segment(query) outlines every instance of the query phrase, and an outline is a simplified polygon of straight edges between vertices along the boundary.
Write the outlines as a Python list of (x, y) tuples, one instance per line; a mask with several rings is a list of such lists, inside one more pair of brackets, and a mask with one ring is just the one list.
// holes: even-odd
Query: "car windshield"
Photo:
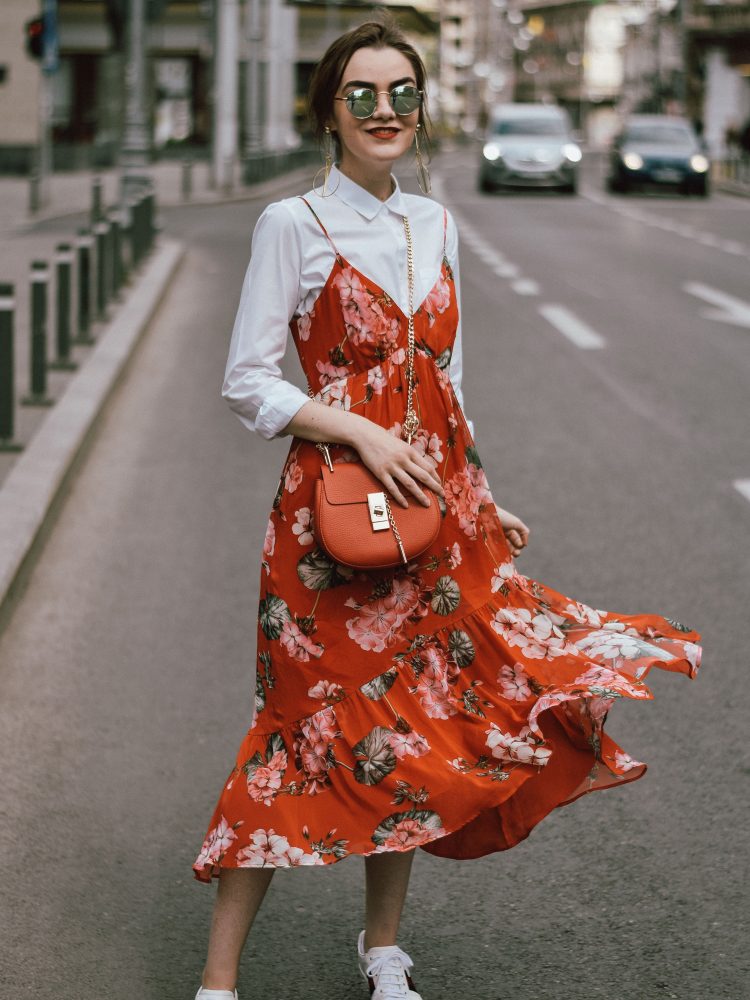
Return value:
[(563, 122), (556, 118), (530, 118), (526, 119), (507, 119), (494, 122), (493, 133), (499, 135), (540, 136), (553, 136), (560, 137), (566, 135), (566, 129)]
[(688, 128), (679, 124), (633, 124), (625, 130), (625, 139), (632, 142), (655, 143), (670, 145), (683, 145), (692, 141), (692, 134)]

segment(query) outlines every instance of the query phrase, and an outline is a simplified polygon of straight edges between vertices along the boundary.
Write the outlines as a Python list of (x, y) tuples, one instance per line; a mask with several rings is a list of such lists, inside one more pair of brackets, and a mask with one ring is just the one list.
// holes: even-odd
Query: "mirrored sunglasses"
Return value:
[(373, 116), (377, 106), (377, 97), (379, 93), (388, 93), (391, 105), (397, 115), (408, 115), (417, 110), (421, 105), (423, 92), (412, 85), (400, 85), (388, 91), (376, 91), (371, 88), (358, 88), (351, 91), (344, 97), (338, 97), (334, 99), (344, 101), (350, 112), (359, 119), (363, 119)]

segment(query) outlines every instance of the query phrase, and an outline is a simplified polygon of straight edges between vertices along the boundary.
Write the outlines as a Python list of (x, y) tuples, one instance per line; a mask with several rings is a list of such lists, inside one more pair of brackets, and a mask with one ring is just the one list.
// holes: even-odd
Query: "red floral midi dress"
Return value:
[[(625, 614), (593, 608), (520, 573), (509, 552), (484, 469), (447, 372), (459, 314), (445, 242), (439, 279), (415, 312), (415, 401), (422, 426), (412, 443), (436, 468), (445, 488), (440, 532), (432, 546), (407, 566), (371, 572), (355, 571), (333, 562), (314, 542), (311, 523), (314, 489), (323, 457), (312, 441), (293, 437), (269, 516), (261, 565), (257, 633), (257, 677), (253, 718), (219, 798), (193, 869), (196, 879), (208, 883), (225, 868), (332, 864), (346, 857), (419, 847), (434, 855), (458, 859), (474, 858), (516, 846), (552, 810), (588, 793), (641, 778), (647, 767), (619, 747), (603, 728), (615, 699), (653, 699), (643, 679), (653, 666), (695, 677), (701, 660), (700, 634), (659, 614)], [(315, 215), (337, 258), (313, 308), (290, 322), (291, 334), (316, 401), (358, 412), (399, 437), (405, 408), (407, 317), (391, 297), (342, 257)], [(331, 446), (334, 463), (357, 458), (346, 445)]]

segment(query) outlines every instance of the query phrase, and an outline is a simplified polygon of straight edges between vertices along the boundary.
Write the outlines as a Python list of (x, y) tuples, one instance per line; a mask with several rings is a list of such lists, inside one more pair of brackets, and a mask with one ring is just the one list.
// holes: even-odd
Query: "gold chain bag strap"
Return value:
[[(430, 500), (429, 507), (423, 505), (412, 495), (404, 491), (409, 506), (392, 505), (382, 483), (361, 461), (332, 463), (328, 443), (316, 443), (317, 447), (325, 457), (325, 464), (321, 464), (321, 477), (316, 481), (312, 531), (316, 542), (338, 563), (357, 569), (371, 570), (406, 564), (430, 546), (439, 533), (441, 516), (437, 495), (429, 487), (423, 490)], [(408, 219), (403, 217), (407, 246), (409, 308), (408, 317), (407, 395), (406, 412), (402, 426), (402, 435), (410, 444), (420, 425), (413, 403), (414, 377), (414, 331), (413, 308), (414, 264), (412, 239)], [(314, 396), (308, 383), (308, 395)]]

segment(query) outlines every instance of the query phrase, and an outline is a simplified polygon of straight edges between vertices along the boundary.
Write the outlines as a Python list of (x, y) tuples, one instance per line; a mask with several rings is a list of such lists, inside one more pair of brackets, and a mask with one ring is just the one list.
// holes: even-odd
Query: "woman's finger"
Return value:
[(405, 468), (397, 467), (392, 473), (393, 477), (398, 477), (399, 483), (405, 487), (410, 492), (425, 506), (429, 506), (430, 500)]
[(421, 457), (421, 463), (431, 480), (435, 485), (436, 492), (443, 494), (444, 490), (443, 485), (436, 468), (434, 464), (424, 457)]
[(442, 484), (432, 468), (428, 470), (416, 462), (412, 461), (408, 471), (416, 478), (434, 491), (442, 495), (444, 492)]
[(442, 486), (436, 471), (435, 465), (412, 445), (408, 445), (405, 453), (409, 461), (420, 469), (420, 471), (426, 473), (430, 479), (434, 482), (436, 490)]
[(393, 477), (388, 473), (383, 473), (381, 477), (381, 481), (386, 487), (393, 498), (402, 506), (406, 507), (408, 506), (408, 502), (399, 489)]

